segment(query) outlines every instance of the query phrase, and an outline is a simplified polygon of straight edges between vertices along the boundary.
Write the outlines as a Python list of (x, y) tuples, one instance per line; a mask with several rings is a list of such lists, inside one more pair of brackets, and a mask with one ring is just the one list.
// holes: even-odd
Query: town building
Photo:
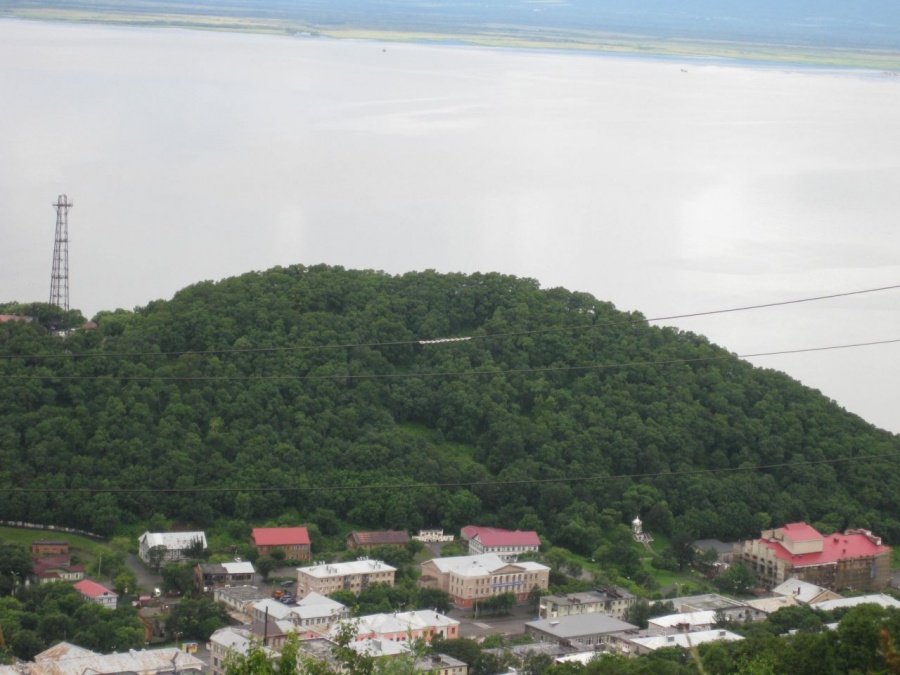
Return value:
[(454, 535), (450, 534), (444, 534), (443, 529), (420, 529), (418, 534), (411, 537), (412, 540), (419, 541), (425, 543), (446, 543), (454, 541)]
[(337, 563), (330, 563), (298, 568), (295, 597), (300, 599), (313, 592), (326, 596), (338, 590), (348, 590), (357, 595), (371, 586), (379, 583), (393, 586), (396, 569), (382, 561), (362, 558), (356, 561)]
[(670, 600), (673, 606), (674, 611), (678, 613), (713, 611), (730, 620), (742, 621), (753, 618), (752, 610), (748, 611), (746, 603), (713, 593), (677, 597)]
[(852, 608), (864, 604), (873, 604), (885, 608), (889, 608), (900, 609), (900, 601), (892, 597), (885, 594), (867, 594), (846, 598), (839, 598), (821, 601), (811, 605), (814, 609), (826, 611), (830, 611), (842, 608)]
[(580, 614), (599, 612), (623, 620), (627, 610), (637, 602), (637, 597), (622, 587), (613, 587), (591, 591), (571, 593), (563, 595), (557, 595), (545, 596), (540, 599), (539, 618), (547, 619)]
[(734, 550), (734, 543), (723, 542), (718, 539), (703, 539), (694, 541), (692, 545), (697, 554), (702, 554), (711, 550), (715, 552), (716, 556), (716, 562), (721, 565), (727, 565), (731, 563)]
[(386, 613), (358, 617), (347, 622), (341, 622), (332, 629), (333, 634), (350, 624), (356, 640), (377, 640), (399, 642), (420, 639), (429, 644), (435, 636), (445, 639), (455, 639), (459, 637), (459, 621), (431, 610), (417, 610), (408, 612)]
[(454, 605), (460, 608), (472, 608), (477, 601), (504, 593), (513, 593), (519, 603), (527, 602), (534, 589), (544, 590), (548, 588), (550, 567), (534, 562), (507, 562), (495, 554), (476, 555), (432, 559), (421, 564), (422, 573), (416, 584), (420, 587), (440, 589), (449, 594)]
[(468, 664), (456, 658), (443, 654), (436, 653), (429, 656), (418, 658), (414, 666), (416, 671), (433, 675), (467, 675), (469, 670)]
[(69, 545), (67, 541), (57, 540), (34, 540), (31, 545), (31, 553), (32, 557), (38, 557), (64, 555), (69, 553)]
[[(227, 627), (215, 631), (209, 638), (210, 666), (212, 675), (225, 675), (225, 666), (230, 653), (239, 656), (244, 656), (248, 653), (251, 646), (257, 639), (250, 629), (242, 627)], [(267, 647), (262, 648), (273, 656), (275, 654)]]
[(530, 635), (538, 642), (550, 642), (582, 649), (587, 648), (597, 650), (618, 651), (618, 645), (625, 639), (619, 635), (629, 631), (637, 630), (637, 626), (598, 612), (569, 616), (553, 619), (543, 619), (525, 624), (525, 634)]
[(710, 630), (715, 626), (718, 620), (716, 611), (710, 610), (685, 612), (655, 617), (648, 620), (648, 630), (661, 633), (674, 631), (683, 632)]
[(222, 602), (230, 611), (245, 616), (235, 616), (241, 623), (249, 622), (253, 607), (255, 603), (270, 598), (266, 593), (253, 586), (233, 586), (229, 588), (223, 587), (215, 588), (213, 592), (213, 597), (215, 602)]
[(56, 645), (35, 656), (34, 662), (21, 662), (12, 667), (17, 674), (26, 675), (116, 675), (129, 674), (152, 675), (201, 674), (205, 665), (199, 659), (176, 648), (145, 650), (130, 650), (126, 652), (107, 654), (101, 654), (64, 642)]
[(850, 530), (825, 536), (803, 521), (764, 531), (759, 538), (734, 545), (734, 562), (747, 564), (765, 588), (772, 588), (795, 576), (802, 580), (835, 591), (848, 589), (867, 591), (881, 591), (889, 584), (891, 572), (891, 548), (882, 545), (881, 539), (867, 530)]
[(258, 550), (260, 556), (271, 556), (273, 549), (279, 549), (285, 553), (285, 560), (296, 561), (307, 561), (311, 559), (311, 545), (307, 527), (286, 527), (284, 528), (253, 528), (249, 543)]
[(792, 577), (771, 590), (772, 594), (779, 597), (792, 597), (797, 604), (807, 605), (840, 598), (840, 595), (827, 589), (802, 580), (796, 577)]
[(380, 546), (391, 546), (402, 548), (406, 546), (410, 540), (408, 533), (404, 531), (400, 531), (388, 530), (390, 531), (370, 532), (360, 532), (354, 531), (347, 535), (346, 540), (346, 545), (348, 549), (369, 549)]
[(89, 601), (104, 607), (115, 610), (117, 606), (118, 596), (116, 593), (93, 581), (84, 579), (74, 584), (74, 588), (84, 597)]
[(640, 655), (647, 654), (661, 648), (674, 647), (679, 647), (683, 649), (689, 649), (708, 642), (729, 642), (743, 640), (743, 637), (730, 631), (722, 629), (712, 629), (685, 633), (674, 633), (651, 635), (644, 635), (637, 637), (628, 637), (620, 647), (619, 651), (626, 654)]
[(252, 611), (252, 618), (254, 623), (264, 623), (268, 618), (288, 622), (296, 629), (314, 629), (323, 635), (327, 633), (335, 623), (350, 617), (350, 609), (341, 603), (314, 592), (307, 595), (294, 605), (286, 605), (274, 599), (270, 598), (255, 602)]
[(189, 551), (198, 546), (198, 541), (203, 550), (207, 550), (207, 541), (205, 531), (185, 532), (152, 533), (148, 531), (139, 537), (139, 556), (147, 565), (166, 564), (183, 561), (189, 559)]
[(32, 559), (32, 578), (36, 583), (41, 584), (59, 581), (76, 582), (84, 579), (84, 566), (71, 564), (71, 555), (54, 555)]
[(199, 592), (209, 592), (220, 586), (249, 585), (254, 581), (255, 570), (251, 562), (236, 561), (223, 563), (202, 563), (195, 566), (194, 573), (195, 586)]
[(467, 544), (469, 555), (478, 555), (490, 553), (496, 554), (508, 562), (515, 562), (522, 553), (535, 553), (539, 551), (540, 539), (535, 531), (510, 531), (498, 528), (469, 525), (461, 529), (461, 540)]

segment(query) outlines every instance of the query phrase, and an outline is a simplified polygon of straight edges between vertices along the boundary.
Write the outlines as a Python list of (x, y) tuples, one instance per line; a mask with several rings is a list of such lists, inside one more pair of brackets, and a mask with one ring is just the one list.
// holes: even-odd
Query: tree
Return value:
[(213, 602), (205, 598), (193, 599), (186, 598), (177, 604), (172, 606), (169, 616), (166, 621), (166, 632), (170, 635), (202, 641), (208, 640), (211, 634), (216, 630), (229, 624), (229, 616), (227, 610), (223, 604)]
[(162, 568), (161, 572), (164, 590), (177, 592), (178, 594), (187, 595), (192, 593), (194, 589), (194, 566), (188, 563), (174, 563), (166, 566)]
[(147, 554), (148, 563), (154, 571), (159, 572), (162, 563), (165, 559), (167, 551), (166, 547), (161, 545), (160, 545), (149, 548)]
[(263, 579), (268, 579), (269, 576), (279, 565), (278, 561), (272, 557), (268, 556), (261, 556), (256, 562), (256, 569), (259, 574), (262, 575)]
[(721, 591), (735, 595), (740, 595), (748, 593), (750, 589), (756, 585), (756, 580), (753, 574), (747, 566), (741, 563), (732, 565), (715, 579), (714, 583)]

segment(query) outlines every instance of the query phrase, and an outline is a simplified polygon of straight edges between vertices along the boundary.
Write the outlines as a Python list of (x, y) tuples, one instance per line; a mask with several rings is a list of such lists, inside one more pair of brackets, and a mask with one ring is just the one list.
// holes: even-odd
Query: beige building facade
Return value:
[(295, 596), (298, 600), (313, 592), (326, 596), (338, 590), (349, 590), (356, 595), (375, 584), (394, 585), (396, 568), (378, 560), (361, 559), (356, 561), (316, 565), (297, 569), (297, 584), (295, 590)]
[(460, 608), (472, 608), (477, 601), (507, 592), (515, 594), (518, 603), (525, 603), (535, 587), (542, 591), (548, 589), (550, 568), (535, 562), (508, 563), (494, 553), (481, 555), (434, 559), (421, 564), (422, 574), (417, 583), (420, 587), (437, 588), (449, 594), (454, 605)]

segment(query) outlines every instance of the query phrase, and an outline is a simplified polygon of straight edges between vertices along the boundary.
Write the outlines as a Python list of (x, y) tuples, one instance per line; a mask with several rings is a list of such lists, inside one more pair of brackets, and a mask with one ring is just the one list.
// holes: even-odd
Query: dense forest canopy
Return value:
[[(622, 312), (588, 294), (540, 287), (536, 281), (497, 274), (384, 273), (298, 265), (187, 287), (169, 301), (155, 301), (134, 311), (101, 312), (96, 330), (77, 331), (65, 340), (48, 335), (41, 322), (0, 324), (0, 518), (75, 526), (108, 534), (158, 515), (201, 527), (222, 516), (257, 522), (294, 508), (313, 522), (343, 521), (364, 528), (458, 527), (468, 521), (538, 530), (555, 544), (589, 555), (608, 531), (640, 513), (649, 531), (731, 539), (755, 535), (760, 528), (804, 518), (826, 532), (847, 527), (869, 527), (891, 542), (900, 541), (900, 473), (895, 462), (899, 439), (876, 428), (781, 373), (752, 367), (698, 335), (647, 324), (639, 314)], [(422, 345), (420, 341), (454, 337), (473, 339)]]

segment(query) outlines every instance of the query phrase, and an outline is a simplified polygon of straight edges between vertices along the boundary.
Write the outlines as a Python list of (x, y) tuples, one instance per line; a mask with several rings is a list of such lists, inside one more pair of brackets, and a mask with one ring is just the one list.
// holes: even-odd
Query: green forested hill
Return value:
[[(900, 473), (893, 458), (831, 463), (826, 460), (898, 453), (898, 441), (781, 373), (752, 367), (697, 335), (647, 325), (638, 314), (625, 314), (586, 294), (539, 287), (536, 281), (495, 274), (386, 273), (296, 266), (190, 286), (167, 302), (157, 301), (135, 312), (101, 313), (98, 330), (75, 333), (67, 342), (47, 335), (38, 324), (3, 324), (0, 335), (0, 518), (70, 525), (107, 533), (158, 514), (201, 527), (221, 516), (249, 521), (271, 518), (292, 507), (313, 522), (340, 519), (364, 528), (458, 527), (468, 521), (539, 530), (557, 544), (590, 555), (607, 529), (640, 514), (649, 530), (729, 539), (751, 535), (766, 526), (804, 518), (822, 528), (869, 527), (893, 542), (900, 541)], [(424, 345), (416, 341), (470, 335), (472, 340)], [(787, 463), (800, 465), (759, 470), (701, 472)], [(121, 488), (122, 492), (62, 492), (61, 488)], [(134, 488), (182, 489), (177, 492), (135, 492)]]

